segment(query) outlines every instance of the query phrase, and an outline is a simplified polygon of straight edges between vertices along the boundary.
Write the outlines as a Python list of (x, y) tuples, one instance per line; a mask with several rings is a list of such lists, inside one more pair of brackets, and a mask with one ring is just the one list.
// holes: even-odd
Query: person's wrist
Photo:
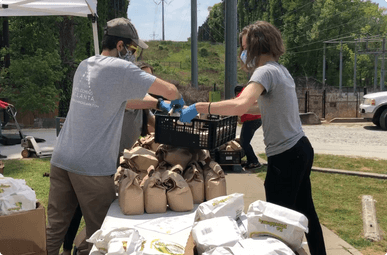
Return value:
[(162, 98), (158, 98), (158, 101), (156, 107), (157, 110), (161, 110), (160, 107), (160, 105), (163, 100)]

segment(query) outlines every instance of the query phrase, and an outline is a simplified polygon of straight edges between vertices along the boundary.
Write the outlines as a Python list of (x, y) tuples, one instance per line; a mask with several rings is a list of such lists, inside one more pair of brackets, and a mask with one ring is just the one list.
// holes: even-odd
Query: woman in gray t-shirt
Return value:
[(312, 198), (310, 176), (314, 155), (314, 151), (303, 131), (300, 119), (294, 80), (285, 67), (278, 63), (279, 58), (285, 51), (280, 31), (268, 22), (258, 21), (243, 29), (240, 35), (241, 53), (240, 58), (243, 62), (242, 67), (252, 75), (248, 84), (238, 98), (212, 103), (203, 102), (194, 104), (182, 110), (180, 121), (189, 122), (199, 113), (207, 113), (223, 115), (241, 115), (246, 113), (261, 114), (264, 138), (268, 160), (267, 176), (265, 182), (266, 200), (270, 202), (292, 209), (304, 214), (309, 220), (309, 231), (306, 235), (310, 252), (313, 255), (326, 253), (322, 231)]

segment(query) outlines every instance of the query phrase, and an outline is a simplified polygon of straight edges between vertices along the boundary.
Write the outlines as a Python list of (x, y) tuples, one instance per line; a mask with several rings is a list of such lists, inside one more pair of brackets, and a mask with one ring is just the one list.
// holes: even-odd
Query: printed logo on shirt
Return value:
[[(73, 92), (72, 101), (73, 101), (80, 104), (92, 107), (100, 108), (99, 107), (95, 102), (92, 90), (90, 84), (90, 72), (88, 68), (87, 69), (87, 70), (82, 76), (79, 81), (78, 86), (74, 87)], [(82, 87), (86, 87), (87, 88), (82, 88)]]

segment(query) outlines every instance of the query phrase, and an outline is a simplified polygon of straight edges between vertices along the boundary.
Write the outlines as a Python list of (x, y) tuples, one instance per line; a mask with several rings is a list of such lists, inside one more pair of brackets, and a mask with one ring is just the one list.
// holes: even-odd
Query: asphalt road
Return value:
[[(342, 123), (314, 125), (304, 125), (303, 128), (305, 133), (311, 142), (316, 154), (328, 154), (350, 156), (354, 156), (383, 159), (387, 160), (387, 132), (375, 126), (370, 122), (362, 122), (360, 123)], [(47, 142), (37, 143), (42, 149), (53, 150), (55, 145), (56, 133), (56, 129), (22, 129), (24, 135), (31, 135), (38, 138), (43, 138)], [(1, 155), (7, 155), (9, 159), (21, 158), (21, 154), (22, 149), (20, 145), (4, 146), (0, 144)], [(263, 135), (262, 128), (259, 128), (256, 133), (252, 141), (252, 144), (256, 153), (265, 153), (265, 146), (263, 142)], [(17, 133), (17, 130), (3, 130), (4, 134)], [(241, 126), (237, 127), (237, 136), (239, 136)]]
[[(387, 131), (384, 131), (374, 125), (370, 122), (362, 122), (358, 123), (330, 123), (318, 125), (304, 125), (303, 128), (306, 135), (309, 139), (314, 149), (316, 154), (326, 154), (363, 157), (370, 158), (377, 158), (387, 160)], [(265, 153), (265, 147), (263, 141), (263, 132), (261, 127), (256, 132), (252, 142), (253, 147), (256, 153)], [(237, 136), (240, 134), (240, 127), (238, 127)]]

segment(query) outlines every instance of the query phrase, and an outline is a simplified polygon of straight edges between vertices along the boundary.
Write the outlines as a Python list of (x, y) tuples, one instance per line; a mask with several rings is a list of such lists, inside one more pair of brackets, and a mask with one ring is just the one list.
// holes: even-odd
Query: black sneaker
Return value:
[(258, 163), (251, 163), (243, 168), (247, 169), (258, 169), (262, 167), (262, 163), (261, 165), (258, 161)]
[(4, 155), (2, 155), (0, 154), (0, 159), (4, 159), (8, 157)]

